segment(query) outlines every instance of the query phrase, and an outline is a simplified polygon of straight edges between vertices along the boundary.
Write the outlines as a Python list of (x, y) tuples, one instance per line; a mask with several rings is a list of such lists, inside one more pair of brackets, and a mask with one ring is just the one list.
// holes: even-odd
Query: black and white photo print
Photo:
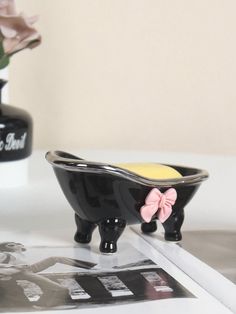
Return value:
[(187, 298), (194, 297), (191, 293), (159, 266), (128, 243), (122, 243), (122, 248), (118, 254), (110, 256), (97, 253), (81, 247), (46, 247), (38, 246), (25, 247), (23, 243), (13, 242), (2, 242), (0, 246), (0, 312), (6, 312), (41, 311), (46, 310), (84, 308), (94, 306), (100, 307), (110, 304), (121, 304), (142, 301), (160, 300), (171, 298)]

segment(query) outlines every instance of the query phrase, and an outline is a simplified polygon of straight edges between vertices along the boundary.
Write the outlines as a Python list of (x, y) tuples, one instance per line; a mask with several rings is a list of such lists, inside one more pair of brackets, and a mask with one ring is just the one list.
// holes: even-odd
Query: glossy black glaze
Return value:
[(55, 152), (59, 157), (70, 158), (70, 161), (57, 160), (57, 157), (52, 160), (49, 152), (46, 157), (52, 165), (61, 187), (66, 197), (76, 214), (77, 231), (75, 237), (76, 242), (88, 243), (91, 239), (94, 228), (98, 225), (101, 238), (100, 250), (105, 253), (112, 253), (116, 251), (116, 242), (127, 224), (136, 224), (141, 223), (143, 232), (152, 232), (156, 231), (156, 216), (154, 216), (152, 221), (148, 224), (143, 221), (140, 215), (140, 208), (144, 205), (146, 196), (152, 188), (157, 187), (162, 193), (171, 187), (175, 188), (178, 196), (171, 215), (163, 225), (165, 232), (165, 239), (171, 241), (177, 241), (181, 240), (181, 228), (184, 218), (184, 208), (196, 192), (202, 182), (207, 176), (206, 172), (202, 177), (201, 170), (184, 167), (172, 166), (185, 177), (195, 175), (195, 179), (189, 182), (183, 182), (182, 178), (175, 180), (175, 183), (171, 184), (166, 180), (161, 180), (147, 184), (140, 183), (138, 175), (134, 180), (124, 173), (120, 175), (114, 166), (104, 167), (105, 170), (95, 168), (88, 163), (87, 165), (74, 164), (73, 160), (76, 158), (79, 164), (80, 159), (74, 156), (61, 152)]
[[(21, 109), (8, 105), (0, 103), (0, 162), (11, 161), (23, 159), (27, 157), (31, 154), (32, 150), (32, 120), (30, 115), (25, 111)], [(0, 80), (0, 96), (1, 94), (1, 88), (5, 85), (5, 81)]]
[(117, 241), (120, 236), (124, 230), (126, 225), (126, 221), (124, 219), (118, 218), (107, 218), (98, 223), (100, 236), (101, 236), (100, 251), (104, 253), (113, 253), (117, 251)]
[(75, 215), (75, 220), (77, 227), (77, 231), (74, 236), (74, 240), (77, 242), (82, 243), (88, 243), (90, 242), (92, 238), (92, 234), (95, 228), (96, 228), (96, 224), (90, 222), (86, 220), (82, 219), (76, 214)]
[(149, 223), (147, 223), (145, 222), (141, 224), (141, 229), (143, 233), (152, 233), (156, 231), (157, 229), (157, 222), (154, 220), (152, 221)]

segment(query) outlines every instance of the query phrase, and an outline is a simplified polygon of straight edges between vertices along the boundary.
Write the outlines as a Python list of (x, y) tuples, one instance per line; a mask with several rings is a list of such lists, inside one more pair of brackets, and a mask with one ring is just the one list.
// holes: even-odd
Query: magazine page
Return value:
[(230, 311), (166, 258), (131, 229), (127, 228), (118, 243), (118, 252), (110, 255), (101, 254), (99, 250), (99, 233), (95, 231), (91, 245), (80, 245), (63, 239), (63, 234), (69, 230), (61, 230), (61, 238), (56, 238), (51, 235), (15, 232), (4, 230), (0, 234), (0, 312), (4, 313), (11, 312), (40, 312), (49, 313), (53, 310), (59, 313), (68, 313), (68, 311), (82, 313), (108, 313), (112, 310), (114, 314), (124, 311), (135, 311), (140, 314), (146, 311), (150, 313), (201, 313), (232, 313)]
[[(228, 276), (224, 276), (217, 270), (213, 268), (214, 264), (218, 264), (215, 260), (211, 266), (204, 261), (199, 259), (195, 253), (201, 251), (208, 250), (210, 255), (212, 249), (212, 259), (214, 259), (214, 247), (209, 245), (207, 249), (207, 237), (202, 234), (201, 240), (194, 245), (199, 247), (192, 251), (193, 255), (185, 249), (189, 249), (189, 242), (191, 239), (184, 240), (178, 244), (165, 241), (163, 235), (159, 232), (147, 235), (140, 232), (140, 228), (136, 226), (131, 228), (132, 229), (174, 264), (182, 270), (191, 278), (226, 306), (236, 313), (236, 302), (235, 298), (236, 292), (236, 286), (234, 280), (230, 280), (226, 277), (233, 278)], [(226, 260), (227, 258), (227, 254), (222, 254), (221, 259), (221, 265), (224, 260), (226, 265), (228, 264)], [(182, 236), (185, 237), (189, 236), (189, 232)], [(234, 252), (234, 268), (235, 266), (235, 254)], [(227, 251), (224, 247), (224, 252), (228, 252)], [(183, 241), (183, 249), (181, 246)], [(199, 254), (200, 257), (203, 254)]]

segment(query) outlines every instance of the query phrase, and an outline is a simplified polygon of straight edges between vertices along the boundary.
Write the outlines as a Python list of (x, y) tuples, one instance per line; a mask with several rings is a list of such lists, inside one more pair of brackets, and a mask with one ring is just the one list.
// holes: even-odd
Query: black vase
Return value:
[(0, 175), (1, 179), (0, 186), (15, 186), (20, 185), (26, 183), (27, 179), (27, 157), (31, 156), (32, 150), (32, 125), (33, 125), (31, 116), (24, 110), (2, 103), (2, 89), (7, 82), (4, 80), (0, 79)]

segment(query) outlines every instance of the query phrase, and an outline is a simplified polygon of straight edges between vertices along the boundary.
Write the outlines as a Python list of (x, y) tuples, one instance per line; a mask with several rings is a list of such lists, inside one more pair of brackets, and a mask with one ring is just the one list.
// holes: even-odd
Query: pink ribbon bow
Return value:
[(162, 193), (156, 188), (153, 188), (149, 193), (147, 196), (145, 200), (145, 205), (141, 206), (140, 212), (141, 216), (145, 222), (149, 223), (151, 220), (154, 214), (157, 213), (158, 219), (159, 219), (161, 223), (165, 222), (171, 214), (172, 212), (172, 205), (174, 205), (176, 201), (177, 197), (177, 193), (175, 189), (173, 188), (168, 189), (166, 192)]

